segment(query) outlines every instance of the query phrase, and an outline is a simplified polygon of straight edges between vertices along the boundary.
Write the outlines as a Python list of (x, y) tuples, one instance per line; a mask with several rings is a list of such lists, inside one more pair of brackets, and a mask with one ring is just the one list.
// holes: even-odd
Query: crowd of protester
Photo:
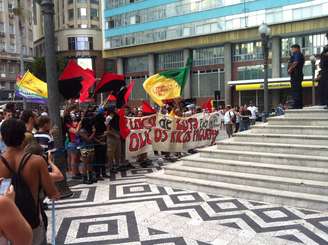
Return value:
[[(45, 212), (43, 202), (46, 197), (50, 199), (57, 199), (60, 195), (54, 183), (64, 180), (64, 176), (54, 162), (54, 155), (57, 150), (54, 141), (52, 123), (46, 111), (17, 110), (13, 104), (8, 104), (1, 115), (0, 129), (1, 133), (0, 146), (0, 182), (10, 178), (15, 189), (11, 186), (0, 198), (0, 245), (7, 244), (2, 241), (9, 240), (14, 244), (46, 244), (47, 217)], [(208, 106), (198, 107), (191, 103), (171, 102), (161, 108), (152, 108), (146, 111), (142, 106), (132, 108), (126, 107), (119, 112), (114, 104), (110, 104), (104, 107), (90, 106), (82, 108), (77, 104), (69, 104), (62, 113), (63, 143), (63, 148), (67, 158), (67, 173), (70, 178), (85, 184), (92, 184), (98, 181), (102, 181), (111, 174), (133, 168), (138, 165), (132, 165), (125, 157), (125, 140), (121, 137), (120, 127), (120, 112), (128, 117), (141, 117), (159, 112), (166, 116), (188, 117), (198, 113), (216, 113), (218, 117), (218, 123), (221, 131), (225, 131), (230, 138), (234, 133), (247, 130), (255, 121), (258, 115), (258, 111), (251, 101), (248, 105), (232, 107), (230, 106), (214, 108)], [(186, 153), (155, 152), (159, 160), (163, 156), (166, 160), (175, 161)], [(142, 167), (148, 166), (151, 162), (146, 152), (138, 156), (136, 160)], [(19, 231), (20, 236), (13, 235)], [(188, 153), (194, 153), (193, 149)]]

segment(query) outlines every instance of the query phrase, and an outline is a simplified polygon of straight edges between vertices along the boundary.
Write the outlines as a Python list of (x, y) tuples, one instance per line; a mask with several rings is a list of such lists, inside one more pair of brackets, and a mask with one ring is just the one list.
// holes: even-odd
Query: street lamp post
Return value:
[(269, 39), (271, 30), (268, 26), (267, 24), (263, 23), (259, 26), (258, 32), (259, 31), (261, 37), (263, 54), (264, 58), (264, 80), (263, 84), (264, 94), (264, 110), (265, 122), (269, 112), (269, 107), (268, 100), (269, 102), (268, 83), (268, 66), (269, 46)]
[(312, 56), (311, 54), (310, 59), (312, 67), (312, 104), (314, 107), (315, 103), (315, 78), (316, 62), (316, 58), (313, 54)]
[(44, 26), (45, 59), (46, 69), (46, 75), (48, 90), (48, 105), (49, 115), (52, 121), (54, 129), (54, 136), (55, 146), (57, 150), (54, 155), (55, 162), (61, 170), (65, 176), (65, 180), (56, 184), (60, 192), (62, 197), (67, 197), (72, 195), (72, 193), (68, 187), (66, 180), (66, 165), (65, 152), (61, 149), (63, 149), (63, 145), (62, 124), (60, 114), (60, 98), (61, 98), (58, 87), (57, 73), (56, 54), (53, 17), (54, 15), (54, 5), (53, 0), (38, 0), (38, 2), (41, 6), (43, 16)]
[[(61, 131), (60, 107), (60, 94), (58, 89), (57, 80), (57, 70), (55, 45), (54, 26), (53, 18), (54, 14), (54, 5), (52, 0), (40, 0), (41, 4), (42, 11), (44, 19), (44, 30), (45, 54), (46, 74), (48, 90), (48, 105), (49, 115), (54, 125)], [(62, 141), (62, 137), (60, 134), (56, 140), (55, 139), (56, 148), (61, 148), (63, 145)]]

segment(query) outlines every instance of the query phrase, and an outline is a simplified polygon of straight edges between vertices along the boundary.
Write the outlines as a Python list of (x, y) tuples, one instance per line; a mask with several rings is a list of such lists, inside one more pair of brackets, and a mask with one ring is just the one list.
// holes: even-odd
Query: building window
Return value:
[(223, 64), (224, 62), (224, 47), (212, 47), (208, 48), (198, 49), (193, 50), (193, 65), (196, 66), (203, 66), (210, 65)]
[(86, 19), (87, 17), (87, 8), (79, 8), (78, 11), (78, 17), (81, 19)]
[(88, 25), (87, 24), (81, 24), (78, 26), (82, 29), (84, 29), (88, 28)]
[(68, 46), (69, 50), (93, 50), (93, 38), (91, 37), (69, 37), (68, 40)]
[(115, 8), (125, 5), (137, 2), (143, 1), (145, 0), (108, 0), (110, 1), (106, 1), (106, 8)]
[(1, 73), (5, 73), (6, 69), (5, 68), (5, 64), (3, 63), (1, 64), (0, 65), (0, 71)]
[(9, 64), (9, 73), (15, 73), (16, 71), (16, 64)]
[(3, 0), (0, 0), (0, 11), (3, 11)]
[(9, 24), (9, 34), (15, 34), (15, 28), (14, 24)]
[(280, 55), (285, 58), (290, 56), (290, 47), (294, 44), (298, 43), (301, 47), (302, 51), (304, 55), (309, 56), (313, 54), (319, 54), (322, 52), (323, 48), (326, 44), (326, 41), (325, 34), (315, 34), (311, 35), (301, 36), (285, 38), (281, 39), (281, 48), (282, 54)]
[(105, 60), (104, 63), (105, 72), (112, 72), (116, 73), (116, 60)]
[(68, 9), (68, 20), (73, 20), (74, 18), (74, 9)]
[(94, 8), (91, 8), (90, 11), (90, 15), (92, 20), (99, 20), (99, 14), (98, 9)]
[[(238, 80), (245, 80), (260, 79), (264, 78), (264, 70), (263, 65), (255, 65), (251, 66), (241, 66), (237, 68), (237, 74), (238, 72), (237, 79)], [(269, 77), (272, 77), (272, 67), (270, 64), (268, 68), (268, 73)]]
[[(287, 4), (288, 7), (277, 7), (266, 10), (265, 8), (257, 11), (252, 11), (242, 14), (238, 14), (203, 20), (186, 24), (164, 27), (160, 29), (156, 28), (151, 30), (136, 32), (129, 34), (131, 40), (134, 38), (136, 44), (142, 44), (162, 41), (171, 39), (169, 37), (178, 38), (199, 35), (204, 35), (244, 28), (256, 27), (260, 23), (265, 22), (267, 17), (270, 25), (281, 23), (285, 23), (310, 18), (318, 18), (326, 15), (325, 11), (328, 7), (327, 1), (319, 1), (315, 3), (312, 1), (307, 1), (297, 4)], [(165, 6), (164, 18), (158, 11), (152, 12), (156, 9), (144, 9), (132, 12), (125, 13), (107, 18), (104, 22), (108, 22), (105, 29), (117, 28), (131, 24), (130, 16), (140, 16), (140, 23), (148, 22), (170, 17), (173, 15), (181, 15), (186, 12), (184, 7), (180, 10), (170, 7)], [(220, 1), (211, 0), (193, 1), (178, 1), (173, 4), (180, 4), (187, 2), (190, 6), (211, 3), (222, 5), (226, 3), (230, 5), (247, 2), (242, 0)], [(111, 47), (116, 48), (129, 45), (125, 41), (127, 35), (121, 35), (119, 36), (111, 37)], [(109, 8), (115, 8), (124, 4), (124, 0), (118, 0), (116, 1), (105, 1), (111, 5)], [(257, 58), (244, 55), (236, 59), (240, 59), (253, 60)], [(297, 9), (297, 12), (302, 14), (293, 14), (293, 9)], [(158, 7), (163, 10), (163, 6)], [(137, 23), (133, 19), (132, 23)], [(116, 40), (120, 37), (121, 41)], [(311, 12), (311, 16), (307, 15)], [(301, 16), (304, 13), (303, 19)], [(156, 16), (157, 14), (162, 17)], [(303, 9), (302, 11), (298, 9)]]
[(181, 51), (177, 52), (165, 53), (156, 55), (156, 67), (157, 71), (170, 69), (175, 68), (183, 67), (184, 66), (183, 51)]
[(139, 57), (135, 57), (129, 58), (125, 60), (125, 72), (128, 73), (140, 72), (144, 72), (148, 71), (148, 56), (143, 56)]
[(74, 0), (68, 0), (68, 4), (73, 4)]
[(193, 71), (191, 79), (192, 95), (192, 97), (214, 97), (215, 90), (216, 91), (220, 91), (220, 97), (223, 98), (224, 96), (224, 71), (220, 69), (215, 69), (213, 70), (197, 70)]
[[(310, 60), (305, 60), (305, 61), (303, 69), (304, 76), (312, 76), (312, 65)], [(288, 63), (286, 62), (282, 63), (281, 64), (281, 72), (280, 76), (283, 77), (289, 77), (290, 75), (288, 73)], [(320, 59), (317, 59), (316, 62), (316, 66), (319, 67), (320, 61)], [(319, 69), (317, 69), (316, 72), (315, 76), (316, 78), (319, 72)]]
[(235, 44), (233, 50), (233, 60), (236, 61), (244, 61), (255, 60), (259, 60), (263, 59), (263, 55), (261, 42), (259, 41), (254, 41), (256, 42), (251, 42), (245, 43)]
[(31, 30), (28, 31), (29, 35), (28, 33), (29, 37), (29, 41), (33, 41), (33, 31)]
[(93, 4), (99, 4), (99, 0), (90, 0), (90, 3)]
[(16, 47), (15, 43), (11, 42), (10, 42), (8, 50), (8, 52), (12, 53), (16, 52)]
[(88, 0), (79, 0), (76, 2), (81, 3), (88, 3)]
[(4, 34), (5, 30), (5, 26), (3, 22), (0, 22), (0, 32), (3, 32)]
[(0, 52), (4, 52), (6, 47), (6, 44), (4, 40), (0, 40)]
[(13, 4), (12, 3), (8, 3), (8, 11), (12, 11), (13, 9)]
[(23, 55), (27, 55), (27, 48), (24, 44), (24, 46), (22, 46), (22, 51)]
[(131, 99), (136, 100), (142, 100), (147, 99), (147, 95), (144, 89), (143, 88), (143, 84), (144, 82), (147, 78), (146, 74), (145, 76), (136, 76), (126, 77), (130, 83), (134, 80), (135, 82), (134, 88), (131, 94)]
[[(228, 1), (218, 0), (186, 0), (182, 1), (176, 1), (176, 2), (149, 8), (139, 10), (114, 16), (115, 22), (117, 22), (115, 26), (123, 26), (131, 24), (135, 24), (135, 22), (121, 22), (120, 20), (125, 18), (128, 19), (129, 17), (138, 16), (140, 17), (139, 23), (149, 22), (164, 19), (176, 16), (198, 12), (214, 9), (236, 4), (249, 2), (255, 0), (232, 0)], [(210, 28), (214, 31), (218, 26), (215, 24), (207, 23), (206, 26), (201, 26), (196, 30), (199, 32), (204, 32)], [(239, 18), (232, 21), (232, 26), (238, 26)], [(243, 18), (243, 19), (245, 23), (245, 18)]]

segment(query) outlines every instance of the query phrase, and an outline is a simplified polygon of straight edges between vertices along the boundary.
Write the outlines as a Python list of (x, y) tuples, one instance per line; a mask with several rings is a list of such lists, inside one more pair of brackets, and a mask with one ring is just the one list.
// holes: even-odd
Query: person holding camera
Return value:
[(1, 129), (1, 135), (7, 147), (5, 152), (0, 157), (0, 177), (11, 178), (16, 191), (15, 202), (20, 211), (33, 230), (33, 244), (38, 245), (44, 244), (46, 238), (46, 234), (43, 221), (40, 219), (41, 213), (41, 193), (45, 192), (50, 199), (58, 199), (60, 195), (53, 182), (49, 174), (47, 166), (44, 159), (40, 156), (34, 155), (25, 152), (23, 145), (25, 136), (26, 128), (23, 121), (15, 119), (9, 119), (2, 124)]

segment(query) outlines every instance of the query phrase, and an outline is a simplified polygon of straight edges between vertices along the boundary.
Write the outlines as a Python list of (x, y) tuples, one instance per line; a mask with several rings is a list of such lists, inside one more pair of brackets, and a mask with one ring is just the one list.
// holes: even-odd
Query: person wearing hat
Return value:
[(304, 57), (301, 51), (300, 45), (296, 44), (295, 44), (291, 46), (292, 52), (288, 65), (288, 74), (290, 75), (291, 79), (291, 91), (293, 99), (293, 109), (302, 109), (303, 107), (303, 95), (302, 91), (303, 71), (304, 61), (305, 63)]

